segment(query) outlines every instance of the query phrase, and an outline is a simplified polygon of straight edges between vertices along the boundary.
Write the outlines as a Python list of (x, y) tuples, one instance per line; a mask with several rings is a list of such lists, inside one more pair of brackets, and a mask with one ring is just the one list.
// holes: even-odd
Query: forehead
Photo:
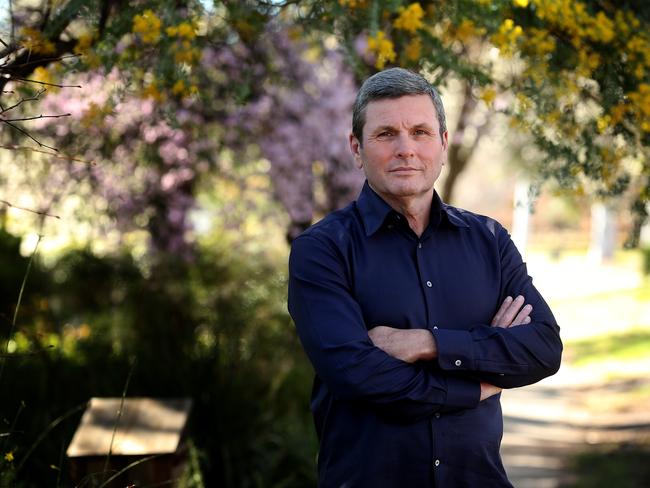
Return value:
[(420, 95), (410, 95), (397, 98), (390, 98), (374, 100), (368, 103), (366, 108), (365, 127), (370, 130), (377, 127), (384, 126), (403, 126), (407, 127), (425, 124), (437, 129), (438, 123), (436, 110), (430, 97), (425, 94)]

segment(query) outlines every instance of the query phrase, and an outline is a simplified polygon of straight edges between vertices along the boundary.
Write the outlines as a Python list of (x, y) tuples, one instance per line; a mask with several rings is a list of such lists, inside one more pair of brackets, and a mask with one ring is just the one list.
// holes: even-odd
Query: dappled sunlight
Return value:
[(537, 251), (528, 255), (529, 271), (536, 285), (547, 299), (559, 323), (565, 347), (562, 367), (556, 375), (528, 387), (504, 392), (502, 399), (505, 424), (503, 447), (504, 462), (517, 487), (530, 488), (556, 487), (560, 483), (572, 483), (566, 466), (576, 453), (584, 451), (587, 447), (644, 441), (650, 437), (650, 412), (647, 407), (650, 402), (650, 279), (642, 274), (641, 252), (637, 251), (619, 252), (612, 261), (605, 264), (597, 264), (585, 253), (570, 253), (559, 258)]

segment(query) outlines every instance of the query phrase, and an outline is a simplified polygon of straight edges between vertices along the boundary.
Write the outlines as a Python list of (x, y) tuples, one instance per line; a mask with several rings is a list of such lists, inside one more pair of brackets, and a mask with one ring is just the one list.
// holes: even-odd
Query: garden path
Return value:
[(650, 357), (630, 362), (600, 361), (592, 365), (576, 367), (571, 363), (573, 352), (570, 342), (641, 328), (646, 331), (650, 326), (650, 304), (647, 299), (637, 297), (636, 292), (644, 284), (637, 265), (595, 264), (583, 256), (553, 261), (541, 255), (528, 256), (529, 269), (538, 288), (548, 300), (561, 327), (563, 340), (567, 343), (562, 367), (557, 374), (535, 385), (506, 391), (501, 395), (504, 418), (503, 460), (512, 483), (517, 488), (555, 488), (570, 480), (566, 466), (571, 454), (599, 444), (650, 439), (650, 410), (647, 406), (647, 394), (641, 394), (645, 401), (635, 402), (637, 392), (650, 390)]

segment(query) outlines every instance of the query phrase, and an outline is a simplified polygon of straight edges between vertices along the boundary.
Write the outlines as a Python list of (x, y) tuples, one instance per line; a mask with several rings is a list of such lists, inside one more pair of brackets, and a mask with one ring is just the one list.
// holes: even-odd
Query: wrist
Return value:
[(425, 329), (420, 329), (420, 337), (418, 338), (419, 352), (418, 358), (421, 360), (434, 360), (437, 356), (437, 346), (434, 337), (431, 332)]

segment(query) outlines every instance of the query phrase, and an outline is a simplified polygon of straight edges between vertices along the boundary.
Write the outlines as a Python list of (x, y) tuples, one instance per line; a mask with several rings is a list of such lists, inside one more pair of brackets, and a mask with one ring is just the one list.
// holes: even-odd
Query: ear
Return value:
[(442, 142), (443, 152), (442, 161), (442, 165), (446, 164), (448, 155), (448, 131), (445, 131), (442, 135)]
[(349, 143), (350, 149), (354, 158), (356, 166), (360, 169), (364, 168), (363, 167), (363, 163), (362, 158), (360, 153), (361, 149), (361, 144), (360, 142), (353, 133), (349, 133)]

